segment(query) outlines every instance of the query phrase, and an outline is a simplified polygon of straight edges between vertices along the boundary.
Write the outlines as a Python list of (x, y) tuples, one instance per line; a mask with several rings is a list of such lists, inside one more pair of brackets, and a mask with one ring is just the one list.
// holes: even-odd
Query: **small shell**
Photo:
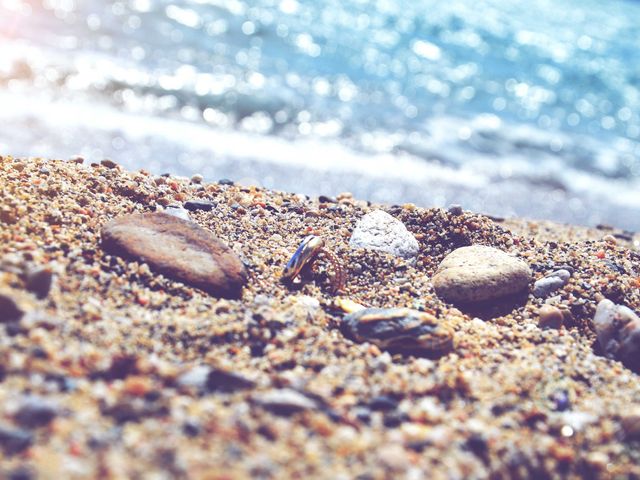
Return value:
[(318, 236), (310, 235), (303, 240), (285, 267), (282, 274), (282, 278), (286, 280), (292, 280), (299, 275), (302, 270), (322, 249), (324, 245), (324, 240)]
[(453, 348), (453, 333), (442, 325), (435, 317), (427, 313), (405, 308), (390, 308), (386, 309), (374, 308), (367, 308), (350, 314), (344, 317), (342, 323), (342, 328), (346, 335), (358, 342), (369, 342), (381, 348), (395, 352), (425, 356), (439, 356), (450, 352)]

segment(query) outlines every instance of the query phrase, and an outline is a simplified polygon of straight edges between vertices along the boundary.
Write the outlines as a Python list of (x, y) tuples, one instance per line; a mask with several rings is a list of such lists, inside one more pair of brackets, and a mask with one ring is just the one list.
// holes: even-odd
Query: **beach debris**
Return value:
[(569, 281), (571, 274), (568, 270), (560, 269), (555, 271), (536, 281), (533, 287), (533, 296), (540, 298), (544, 298), (548, 296), (553, 292), (565, 286)]
[(368, 342), (392, 352), (429, 356), (437, 356), (445, 354), (453, 349), (453, 334), (449, 329), (445, 328), (439, 320), (431, 314), (407, 308), (366, 308), (354, 312), (344, 317), (341, 324), (342, 329), (346, 336), (358, 342)]
[(253, 399), (257, 404), (270, 411), (279, 415), (288, 415), (307, 410), (313, 410), (319, 407), (318, 403), (309, 397), (293, 389), (287, 388), (275, 389), (254, 395)]
[(357, 223), (349, 243), (352, 248), (361, 248), (386, 252), (399, 257), (409, 260), (413, 259), (418, 255), (419, 249), (419, 245), (416, 239), (407, 229), (403, 223), (389, 214), (381, 210), (374, 210), (361, 218)]
[(526, 289), (531, 279), (531, 271), (526, 263), (495, 248), (479, 245), (474, 245), (456, 249), (444, 258), (432, 280), (437, 295), (447, 301), (454, 303), (470, 303), (495, 299), (518, 293)]
[(538, 324), (540, 328), (547, 329), (558, 329), (562, 326), (564, 321), (564, 317), (563, 313), (560, 309), (556, 307), (551, 305), (546, 304), (539, 308), (539, 319)]
[(344, 270), (340, 262), (334, 254), (325, 248), (325, 243), (322, 238), (314, 235), (308, 235), (301, 243), (286, 265), (281, 276), (282, 280), (288, 282), (292, 282), (308, 268), (312, 268), (313, 265), (318, 258), (325, 258), (331, 265), (334, 271), (334, 274), (331, 280), (332, 289), (334, 293), (339, 291), (344, 285), (345, 281), (345, 275)]
[(237, 256), (229, 247), (193, 222), (186, 221), (162, 212), (130, 215), (117, 218), (104, 226), (101, 232), (103, 248), (110, 253), (146, 263), (154, 270), (168, 277), (201, 289), (214, 296), (229, 298), (238, 298), (247, 279), (245, 267)]
[(629, 307), (618, 305), (607, 299), (603, 299), (598, 305), (593, 321), (599, 344), (607, 357), (617, 359), (630, 369), (640, 372), (640, 319)]

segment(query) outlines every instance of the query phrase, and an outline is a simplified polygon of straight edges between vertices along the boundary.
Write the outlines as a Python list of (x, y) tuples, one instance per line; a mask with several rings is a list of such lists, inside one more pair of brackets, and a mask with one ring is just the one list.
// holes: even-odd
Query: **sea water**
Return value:
[(452, 203), (494, 215), (514, 215), (588, 224), (603, 223), (640, 230), (640, 3), (628, 0), (444, 0), (185, 0), (174, 2), (159, 0), (50, 0), (46, 1), (0, 0), (0, 154), (64, 158), (78, 153), (93, 161), (109, 157), (129, 167), (186, 175), (202, 173), (208, 181), (223, 178), (312, 195), (350, 191), (360, 198), (391, 203), (413, 202), (422, 206), (445, 206)]

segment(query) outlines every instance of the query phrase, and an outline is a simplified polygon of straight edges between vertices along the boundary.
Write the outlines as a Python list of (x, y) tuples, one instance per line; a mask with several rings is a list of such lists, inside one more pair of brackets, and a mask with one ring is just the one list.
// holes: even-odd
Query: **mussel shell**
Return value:
[(423, 312), (406, 308), (368, 308), (351, 313), (344, 317), (341, 324), (342, 331), (348, 337), (358, 342), (368, 342), (374, 344), (383, 349), (396, 353), (410, 354), (429, 357), (443, 355), (453, 350), (453, 333), (439, 322), (433, 315)]

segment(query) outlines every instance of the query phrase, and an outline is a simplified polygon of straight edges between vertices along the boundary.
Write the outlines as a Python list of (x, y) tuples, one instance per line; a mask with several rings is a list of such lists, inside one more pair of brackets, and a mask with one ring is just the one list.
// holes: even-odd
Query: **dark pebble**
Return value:
[(198, 436), (201, 432), (201, 426), (197, 423), (195, 421), (189, 420), (184, 422), (182, 426), (182, 430), (184, 434), (190, 437), (194, 437)]
[(10, 295), (9, 293), (0, 293), (0, 323), (9, 323), (16, 322), (20, 320), (24, 314), (24, 312)]
[(184, 208), (190, 211), (195, 211), (199, 210), (210, 211), (214, 208), (215, 204), (213, 202), (205, 200), (191, 200), (184, 203)]
[(25, 282), (27, 290), (28, 290), (35, 294), (40, 299), (46, 298), (52, 286), (53, 274), (50, 268), (46, 267), (38, 267), (27, 272)]
[(32, 397), (27, 397), (14, 416), (15, 421), (24, 427), (31, 428), (35, 428), (48, 425), (58, 414), (58, 407), (47, 400), (36, 396)]
[(336, 200), (333, 198), (328, 196), (322, 195), (320, 195), (318, 199), (320, 203), (336, 203)]
[(111, 381), (119, 379), (124, 379), (128, 376), (137, 373), (137, 357), (133, 356), (125, 355), (113, 358), (112, 358), (110, 367), (107, 369), (96, 374), (95, 377), (104, 379), (108, 381)]
[(240, 375), (235, 373), (217, 369), (212, 369), (209, 373), (207, 377), (206, 387), (208, 391), (232, 392), (237, 390), (253, 388), (255, 386), (254, 382)]
[(453, 204), (448, 207), (448, 212), (453, 215), (456, 216), (462, 215), (463, 214), (463, 210), (461, 206), (457, 204)]
[(381, 395), (373, 398), (368, 404), (369, 408), (375, 411), (386, 411), (395, 410), (398, 405), (398, 401), (391, 397), (386, 395)]
[(21, 466), (11, 471), (8, 476), (8, 480), (29, 480), (37, 478), (31, 469), (25, 466)]
[(402, 423), (406, 422), (409, 418), (406, 413), (399, 412), (390, 412), (385, 414), (383, 418), (383, 424), (388, 428), (395, 428), (399, 427)]
[(18, 453), (28, 448), (33, 442), (33, 436), (29, 431), (1, 426), (0, 427), (0, 447), (9, 455)]
[(483, 459), (487, 457), (488, 449), (488, 445), (486, 439), (480, 434), (473, 433), (467, 440), (466, 443), (466, 447), (477, 456)]
[(116, 422), (120, 424), (128, 422), (138, 422), (146, 418), (162, 416), (168, 415), (169, 411), (167, 406), (157, 402), (151, 403), (138, 398), (137, 399), (123, 400), (110, 407), (102, 409), (102, 413), (113, 418)]
[(104, 159), (99, 163), (103, 166), (107, 168), (112, 169), (117, 167), (117, 163), (110, 159)]
[(616, 238), (627, 241), (632, 241), (633, 239), (633, 232), (624, 231), (624, 232), (619, 233), (615, 233), (612, 235)]
[(234, 185), (234, 183), (232, 180), (228, 179), (220, 179), (218, 182), (218, 184), (223, 185)]
[(371, 411), (369, 408), (363, 407), (358, 407), (353, 410), (353, 414), (354, 414), (357, 420), (366, 424), (369, 424), (371, 420)]

